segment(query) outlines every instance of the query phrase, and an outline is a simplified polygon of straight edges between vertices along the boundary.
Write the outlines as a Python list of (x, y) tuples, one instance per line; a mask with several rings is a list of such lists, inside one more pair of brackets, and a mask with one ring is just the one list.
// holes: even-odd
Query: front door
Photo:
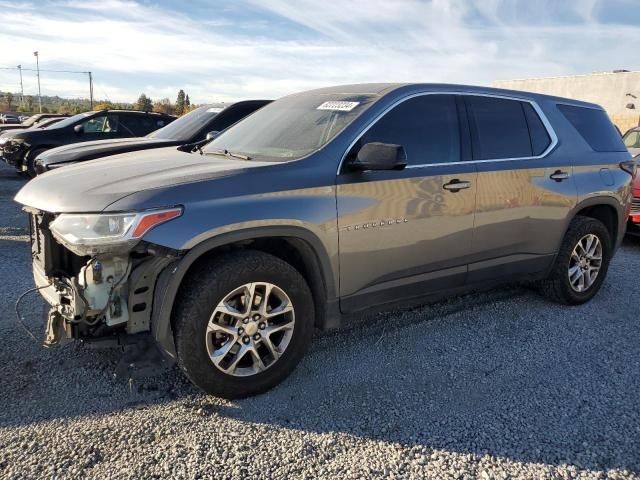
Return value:
[[(341, 304), (343, 311), (351, 311), (404, 298), (420, 296), (446, 288), (460, 286), (464, 283), (467, 269), (467, 259), (472, 247), (477, 174), (475, 164), (461, 161), (460, 127), (455, 95), (426, 94), (407, 99), (389, 111), (364, 133), (346, 157), (337, 181), (337, 199), (339, 235)], [(370, 142), (378, 142), (402, 145), (406, 151), (408, 167), (399, 171), (379, 171), (349, 172), (348, 164), (363, 145)]]
[(124, 136), (119, 124), (119, 115), (115, 113), (107, 113), (95, 116), (94, 116), (81, 123), (82, 129), (76, 140), (79, 142), (98, 140), (103, 140), (119, 138)]

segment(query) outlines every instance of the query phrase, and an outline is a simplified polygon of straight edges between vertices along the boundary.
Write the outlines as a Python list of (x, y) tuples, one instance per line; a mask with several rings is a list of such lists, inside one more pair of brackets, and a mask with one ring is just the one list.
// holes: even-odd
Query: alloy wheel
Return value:
[(206, 348), (212, 363), (225, 374), (236, 376), (251, 376), (263, 371), (275, 364), (289, 345), (293, 334), (295, 323), (295, 313), (293, 305), (287, 294), (274, 284), (263, 282), (256, 282), (243, 285), (228, 293), (212, 312), (206, 331)]
[(602, 266), (603, 250), (601, 241), (595, 234), (587, 234), (579, 240), (572, 252), (569, 264), (568, 273), (569, 281), (572, 289), (577, 292), (582, 293), (589, 289), (594, 283), (599, 273)]

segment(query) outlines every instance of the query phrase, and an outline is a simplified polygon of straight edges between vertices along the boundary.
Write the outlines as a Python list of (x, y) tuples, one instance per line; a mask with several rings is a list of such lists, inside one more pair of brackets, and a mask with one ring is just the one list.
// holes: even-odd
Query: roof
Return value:
[(157, 112), (146, 111), (131, 109), (104, 109), (98, 111), (107, 112), (121, 112), (132, 113), (145, 114), (163, 116), (172, 116), (163, 113)]
[(592, 103), (562, 97), (558, 97), (542, 94), (524, 91), (512, 90), (481, 86), (477, 86), (457, 84), (425, 83), (365, 83), (359, 84), (341, 85), (317, 89), (305, 92), (301, 92), (301, 94), (334, 94), (357, 95), (368, 95), (383, 96), (387, 94), (401, 90), (407, 93), (434, 92), (467, 93), (487, 94), (525, 99), (538, 100), (542, 99), (579, 106), (602, 109), (599, 105)]

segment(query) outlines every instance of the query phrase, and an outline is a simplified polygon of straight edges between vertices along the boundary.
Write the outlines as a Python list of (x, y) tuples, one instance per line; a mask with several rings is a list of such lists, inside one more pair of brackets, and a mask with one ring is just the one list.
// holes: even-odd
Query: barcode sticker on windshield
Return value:
[(323, 110), (344, 111), (350, 111), (354, 109), (360, 102), (338, 101), (327, 101), (316, 108), (319, 110)]
[(223, 107), (212, 107), (206, 110), (208, 111), (206, 112), (211, 113), (219, 113), (225, 108)]

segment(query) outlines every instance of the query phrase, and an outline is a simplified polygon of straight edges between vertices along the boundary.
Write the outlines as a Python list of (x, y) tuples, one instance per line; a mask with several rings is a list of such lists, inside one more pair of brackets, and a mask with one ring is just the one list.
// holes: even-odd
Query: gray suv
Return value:
[(230, 398), (262, 393), (283, 380), (301, 359), (315, 328), (337, 328), (345, 314), (396, 304), (406, 305), (480, 287), (518, 280), (537, 281), (544, 295), (571, 306), (590, 300), (602, 285), (611, 259), (625, 232), (635, 165), (606, 113), (597, 105), (529, 93), (454, 85), (416, 84), (367, 84), (326, 88), (283, 97), (246, 118), (199, 150), (189, 153), (170, 148), (112, 156), (44, 174), (27, 184), (16, 196), (31, 218), (33, 269), (36, 285), (51, 307), (46, 323), (47, 343), (73, 338), (89, 342), (152, 342), (204, 391)]

